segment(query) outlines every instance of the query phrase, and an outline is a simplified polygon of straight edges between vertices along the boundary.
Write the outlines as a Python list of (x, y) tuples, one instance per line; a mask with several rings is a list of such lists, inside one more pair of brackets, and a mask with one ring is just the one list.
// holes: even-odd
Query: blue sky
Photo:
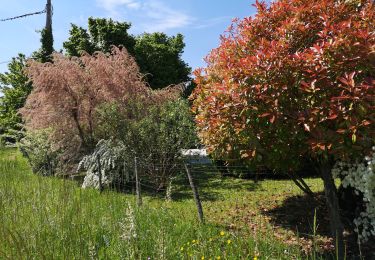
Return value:
[[(232, 18), (242, 18), (254, 14), (253, 0), (137, 0), (52, 0), (54, 8), (53, 25), (55, 41), (55, 50), (62, 49), (62, 42), (67, 39), (70, 24), (74, 23), (86, 27), (88, 16), (111, 18), (120, 21), (127, 21), (132, 23), (131, 33), (136, 34), (147, 32), (161, 31), (171, 35), (182, 33), (185, 37), (186, 46), (183, 58), (193, 69), (204, 65), (203, 59), (211, 49), (217, 47), (219, 43), (219, 37), (231, 23)], [(40, 35), (36, 31), (45, 25), (45, 14), (0, 23), (0, 31), (1, 35), (0, 46), (0, 63), (7, 61), (21, 52), (28, 55), (40, 47)], [(0, 12), (0, 19), (37, 11), (43, 10), (47, 0), (0, 0), (1, 7)], [(0, 73), (7, 70), (7, 64), (0, 64)]]

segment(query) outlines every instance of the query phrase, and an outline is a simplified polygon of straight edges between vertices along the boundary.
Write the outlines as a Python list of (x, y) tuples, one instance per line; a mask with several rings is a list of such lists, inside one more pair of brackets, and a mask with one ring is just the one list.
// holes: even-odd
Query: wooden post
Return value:
[(140, 187), (140, 182), (138, 174), (137, 161), (137, 157), (135, 157), (134, 160), (134, 171), (136, 179), (136, 195), (137, 205), (140, 206), (142, 205), (142, 201)]
[(49, 176), (52, 176), (52, 164), (51, 159), (49, 155), (47, 155), (48, 167), (48, 172)]
[(194, 183), (191, 175), (190, 170), (187, 164), (184, 164), (187, 175), (189, 180), (190, 186), (191, 186), (195, 201), (198, 212), (199, 221), (202, 223), (204, 223), (203, 211), (201, 201), (199, 197), (199, 194), (197, 188)]
[(99, 185), (99, 189), (100, 193), (103, 191), (102, 180), (102, 174), (101, 167), (100, 156), (98, 153), (97, 157), (98, 169)]
[(48, 32), (52, 31), (52, 5), (51, 0), (47, 0), (46, 9), (46, 27), (45, 27)]

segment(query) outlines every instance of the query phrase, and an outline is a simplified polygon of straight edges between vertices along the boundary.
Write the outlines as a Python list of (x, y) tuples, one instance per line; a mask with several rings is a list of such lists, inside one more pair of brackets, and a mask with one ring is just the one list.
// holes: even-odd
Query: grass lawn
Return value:
[[(0, 150), (0, 259), (303, 259), (313, 256), (312, 252), (315, 247), (329, 251), (332, 246), (330, 240), (325, 236), (324, 206), (313, 200), (309, 201), (290, 180), (265, 180), (255, 183), (251, 180), (245, 180), (219, 177), (215, 174), (193, 172), (203, 203), (203, 207), (206, 221), (204, 225), (198, 223), (195, 205), (187, 181), (183, 179), (177, 181), (172, 194), (173, 202), (168, 202), (161, 196), (143, 196), (143, 207), (136, 208), (134, 195), (106, 191), (101, 194), (95, 190), (83, 190), (73, 181), (33, 175), (25, 159), (14, 149)], [(306, 181), (316, 193), (322, 189), (322, 182), (318, 179), (307, 179)], [(319, 221), (315, 240), (309, 235), (313, 233), (313, 220), (316, 207)], [(311, 252), (309, 257), (303, 252)]]

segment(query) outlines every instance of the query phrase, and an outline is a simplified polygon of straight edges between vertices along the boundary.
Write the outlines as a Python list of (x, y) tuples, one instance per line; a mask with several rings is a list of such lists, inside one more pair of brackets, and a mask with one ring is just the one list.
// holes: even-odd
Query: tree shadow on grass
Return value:
[[(270, 221), (274, 226), (278, 226), (287, 230), (291, 230), (300, 237), (307, 239), (312, 239), (314, 231), (314, 216), (316, 213), (316, 235), (320, 237), (330, 238), (330, 230), (328, 214), (324, 193), (320, 192), (315, 194), (315, 198), (305, 195), (299, 195), (290, 197), (284, 200), (283, 204), (273, 209), (262, 211), (262, 214), (270, 217)], [(355, 227), (346, 215), (342, 216), (345, 230), (346, 250), (348, 258), (346, 259), (359, 259), (360, 252), (357, 242), (357, 237), (353, 229)], [(375, 241), (373, 240), (361, 245), (361, 248), (363, 259), (375, 259)]]
[(327, 209), (326, 207), (323, 193), (318, 193), (315, 198), (305, 195), (299, 195), (286, 198), (281, 206), (262, 212), (263, 215), (269, 216), (271, 221), (274, 225), (284, 227), (282, 228), (292, 230), (297, 233), (302, 237), (310, 238), (314, 228), (314, 217), (315, 211), (317, 221), (316, 234), (322, 236), (329, 236), (329, 220), (327, 217)]

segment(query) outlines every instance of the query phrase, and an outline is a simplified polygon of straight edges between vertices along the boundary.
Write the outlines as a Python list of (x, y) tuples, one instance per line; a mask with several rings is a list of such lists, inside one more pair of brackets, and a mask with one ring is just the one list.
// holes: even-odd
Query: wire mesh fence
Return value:
[[(167, 201), (171, 201), (183, 193), (186, 199), (194, 199), (196, 206), (199, 221), (204, 222), (202, 201), (212, 200), (214, 196), (215, 192), (210, 190), (212, 182), (216, 182), (218, 187), (225, 189), (234, 189), (235, 185), (229, 184), (232, 182), (237, 184), (241, 182), (247, 183), (242, 188), (247, 189), (246, 191), (254, 190), (255, 192), (260, 190), (272, 192), (276, 194), (280, 192), (284, 195), (301, 195), (305, 192), (292, 181), (286, 181), (290, 176), (278, 174), (265, 168), (258, 170), (254, 170), (239, 164), (235, 165), (236, 161), (228, 162), (208, 160), (205, 158), (194, 157), (188, 158), (183, 158), (173, 155), (171, 160), (171, 155), (164, 160), (149, 154), (144, 156), (144, 158), (136, 157), (130, 162), (123, 162), (128, 166), (123, 168), (123, 170), (112, 182), (101, 183), (103, 179), (107, 179), (107, 173), (101, 171), (100, 160), (98, 157), (99, 167), (98, 175), (99, 183), (99, 190), (108, 189), (135, 195), (135, 200), (137, 205), (142, 206), (142, 196), (162, 198)], [(283, 180), (283, 189), (279, 191), (275, 190), (275, 186), (272, 181)], [(251, 188), (245, 188), (251, 183)], [(84, 176), (80, 175), (81, 181)], [(316, 186), (312, 188), (316, 191)]]

